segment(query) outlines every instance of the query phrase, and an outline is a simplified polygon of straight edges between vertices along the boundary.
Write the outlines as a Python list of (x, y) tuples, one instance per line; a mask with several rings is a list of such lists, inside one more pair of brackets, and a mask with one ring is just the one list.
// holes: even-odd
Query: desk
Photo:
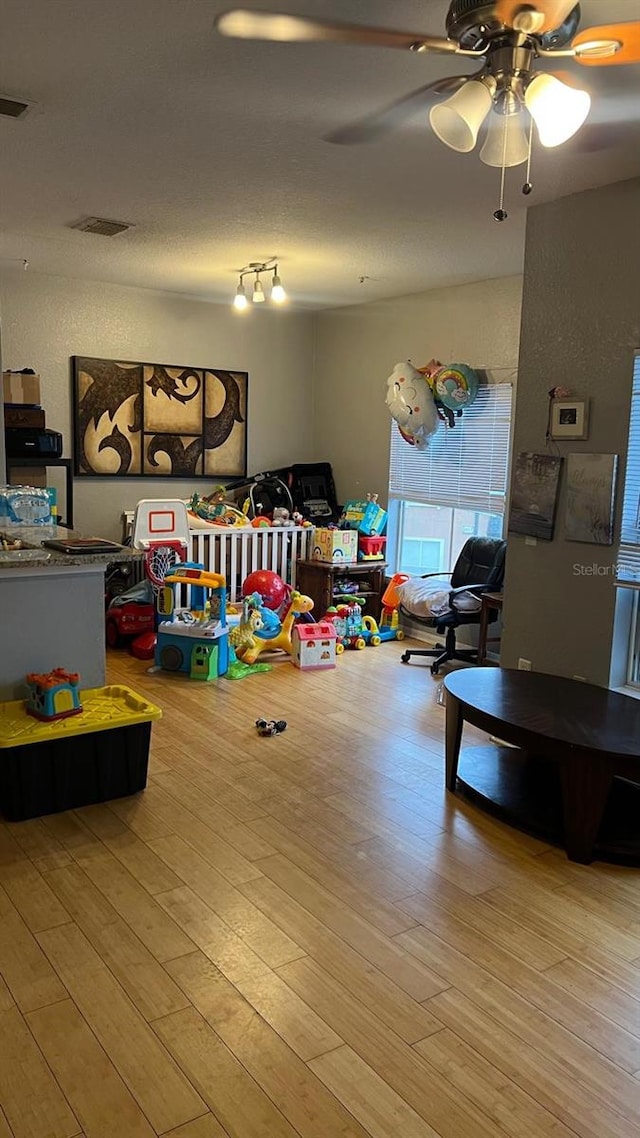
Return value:
[(43, 467), (47, 468), (60, 467), (65, 469), (65, 476), (66, 498), (64, 516), (64, 524), (66, 528), (73, 529), (73, 482), (72, 459), (34, 456), (20, 457), (7, 457), (6, 462), (7, 474), (12, 469), (22, 467)]
[(384, 561), (357, 562), (352, 564), (323, 562), (315, 560), (299, 560), (296, 564), (296, 588), (302, 593), (311, 597), (314, 602), (314, 614), (319, 619), (326, 613), (327, 609), (335, 604), (335, 595), (340, 592), (340, 581), (346, 579), (356, 580), (361, 586), (356, 594), (365, 598), (362, 614), (371, 615), (377, 622), (380, 617), (380, 600), (384, 585), (384, 572), (387, 566)]
[(489, 623), (496, 619), (496, 615), (502, 612), (503, 604), (503, 593), (482, 593), (478, 643), (478, 656), (477, 663), (481, 666), (491, 663), (487, 656), (487, 644), (501, 641), (499, 636), (489, 637), (488, 632)]
[[(570, 859), (588, 865), (597, 846), (599, 856), (640, 862), (640, 703), (631, 697), (573, 680), (543, 674), (490, 668), (472, 668), (450, 674), (443, 680), (446, 693), (446, 783), (448, 791), (455, 791), (458, 780), (516, 824), (544, 833), (531, 811), (536, 804), (548, 814), (552, 796), (558, 801), (557, 831), (551, 837), (562, 841)], [(515, 749), (492, 747), (472, 749), (468, 765), (460, 750), (464, 720), (515, 747)], [(616, 794), (619, 800), (618, 816), (613, 816), (611, 807)], [(621, 844), (620, 818), (626, 827)], [(458, 775), (459, 759), (463, 767), (462, 777)], [(606, 810), (606, 827), (600, 830)]]

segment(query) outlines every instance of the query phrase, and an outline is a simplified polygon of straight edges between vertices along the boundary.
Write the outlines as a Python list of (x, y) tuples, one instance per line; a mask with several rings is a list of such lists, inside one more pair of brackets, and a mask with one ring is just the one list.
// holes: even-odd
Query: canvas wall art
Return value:
[(531, 536), (550, 541), (553, 536), (557, 504), (559, 481), (562, 459), (556, 455), (521, 452), (515, 459), (508, 527), (509, 532)]
[(618, 456), (611, 454), (589, 454), (573, 453), (568, 456), (567, 473), (566, 534), (568, 540), (597, 544), (609, 545), (613, 543), (615, 497)]
[(212, 368), (196, 368), (75, 356), (73, 360), (74, 464), (77, 476), (132, 477), (148, 476), (217, 479), (246, 475), (248, 376), (246, 372)]

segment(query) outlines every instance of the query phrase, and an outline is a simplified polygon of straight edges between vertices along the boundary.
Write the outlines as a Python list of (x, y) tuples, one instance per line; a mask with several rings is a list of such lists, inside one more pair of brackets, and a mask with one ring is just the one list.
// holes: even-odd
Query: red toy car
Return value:
[(113, 599), (107, 608), (105, 632), (107, 645), (112, 648), (118, 647), (126, 641), (145, 633), (153, 632), (155, 627), (155, 612), (152, 587), (147, 580), (133, 586)]

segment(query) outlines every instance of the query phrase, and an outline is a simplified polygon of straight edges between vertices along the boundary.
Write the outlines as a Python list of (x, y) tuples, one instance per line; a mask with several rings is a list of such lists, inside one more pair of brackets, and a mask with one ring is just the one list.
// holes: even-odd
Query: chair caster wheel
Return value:
[(435, 663), (431, 665), (430, 670), (432, 675), (434, 676), (438, 675), (439, 669), (439, 665)]
[(404, 652), (401, 656), (401, 662), (404, 663), (408, 663), (410, 658), (410, 653), (408, 652)]

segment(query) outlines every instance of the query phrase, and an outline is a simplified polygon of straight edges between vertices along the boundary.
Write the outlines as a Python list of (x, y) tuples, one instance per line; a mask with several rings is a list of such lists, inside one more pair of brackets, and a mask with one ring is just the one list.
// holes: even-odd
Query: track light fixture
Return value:
[(239, 282), (232, 306), (238, 311), (245, 311), (249, 306), (244, 281), (245, 276), (255, 276), (251, 298), (253, 304), (264, 303), (267, 298), (261, 280), (261, 273), (272, 273), (269, 299), (276, 304), (281, 305), (287, 300), (287, 295), (278, 272), (278, 264), (275, 257), (263, 262), (250, 262), (239, 271)]

